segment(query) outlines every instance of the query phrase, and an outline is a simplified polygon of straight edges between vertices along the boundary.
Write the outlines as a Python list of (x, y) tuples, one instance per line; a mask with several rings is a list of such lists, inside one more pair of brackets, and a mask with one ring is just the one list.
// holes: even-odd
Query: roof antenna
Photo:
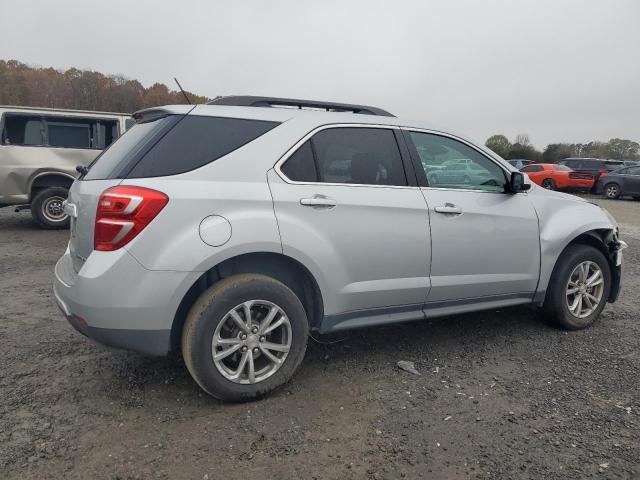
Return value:
[(176, 77), (174, 77), (174, 79), (179, 88), (181, 92), (185, 98), (188, 104), (192, 104), (192, 103), (184, 90), (180, 84)]

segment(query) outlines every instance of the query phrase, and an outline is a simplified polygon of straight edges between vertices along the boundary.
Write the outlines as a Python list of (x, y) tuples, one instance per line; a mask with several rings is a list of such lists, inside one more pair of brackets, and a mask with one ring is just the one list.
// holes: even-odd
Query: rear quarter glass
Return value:
[(277, 126), (279, 122), (232, 118), (189, 115), (179, 122), (172, 128), (135, 164), (127, 175), (127, 178), (144, 178), (175, 175), (183, 173), (196, 169), (212, 162), (251, 142)]
[(184, 117), (183, 115), (170, 115), (151, 121), (137, 124), (129, 129), (116, 141), (99, 155), (89, 166), (87, 174), (83, 176), (80, 180), (100, 180), (124, 178), (126, 174), (149, 150), (152, 146)]

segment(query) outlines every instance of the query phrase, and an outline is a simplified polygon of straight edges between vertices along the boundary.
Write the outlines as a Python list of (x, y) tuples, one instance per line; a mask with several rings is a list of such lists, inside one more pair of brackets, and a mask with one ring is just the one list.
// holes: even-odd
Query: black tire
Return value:
[(48, 187), (37, 192), (31, 202), (31, 209), (32, 217), (40, 228), (47, 229), (64, 229), (69, 227), (70, 219), (68, 216), (61, 213), (62, 203), (68, 197), (68, 189), (61, 187)]
[(604, 195), (606, 198), (613, 199), (617, 199), (621, 196), (621, 191), (620, 186), (616, 183), (609, 183), (605, 185), (604, 190)]
[(556, 190), (556, 185), (553, 179), (547, 178), (548, 179), (544, 179), (541, 183), (541, 186), (546, 189), (551, 190)]
[[(544, 305), (542, 309), (545, 319), (564, 329), (575, 330), (586, 328), (597, 320), (606, 304), (609, 296), (611, 285), (611, 273), (609, 263), (602, 252), (591, 246), (578, 244), (567, 247), (558, 260), (553, 272), (548, 286)], [(592, 313), (584, 318), (580, 318), (572, 314), (567, 303), (567, 284), (571, 274), (578, 265), (586, 261), (592, 261), (601, 268), (604, 283), (601, 300)]]
[[(295, 293), (282, 283), (270, 277), (257, 274), (238, 274), (224, 279), (215, 284), (203, 293), (192, 307), (185, 322), (182, 335), (182, 352), (185, 363), (192, 377), (205, 392), (220, 400), (234, 402), (250, 401), (259, 398), (288, 381), (293, 375), (303, 359), (306, 349), (309, 326), (304, 307)], [(214, 334), (219, 324), (223, 322), (228, 313), (237, 306), (249, 300), (259, 300), (271, 302), (281, 308), (289, 320), (291, 328), (291, 343), (289, 351), (284, 361), (272, 375), (259, 382), (251, 384), (240, 384), (226, 378), (218, 369), (214, 362), (212, 354), (212, 343)]]

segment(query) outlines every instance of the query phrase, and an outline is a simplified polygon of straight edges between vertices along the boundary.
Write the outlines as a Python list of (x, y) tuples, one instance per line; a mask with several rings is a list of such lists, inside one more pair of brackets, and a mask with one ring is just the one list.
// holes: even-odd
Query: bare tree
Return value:
[(524, 133), (523, 133), (516, 135), (515, 143), (525, 147), (529, 146), (531, 143), (528, 134)]

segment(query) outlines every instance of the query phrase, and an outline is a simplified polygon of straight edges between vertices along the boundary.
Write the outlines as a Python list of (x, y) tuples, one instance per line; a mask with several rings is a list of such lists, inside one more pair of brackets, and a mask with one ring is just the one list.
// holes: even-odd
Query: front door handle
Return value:
[(443, 206), (439, 206), (434, 208), (434, 211), (438, 213), (455, 215), (459, 215), (463, 213), (463, 211), (461, 207), (455, 205), (450, 203), (447, 203)]
[(324, 196), (318, 195), (313, 196), (315, 197), (308, 198), (304, 198), (300, 199), (300, 204), (304, 206), (331, 208), (336, 206), (337, 202), (333, 199)]

